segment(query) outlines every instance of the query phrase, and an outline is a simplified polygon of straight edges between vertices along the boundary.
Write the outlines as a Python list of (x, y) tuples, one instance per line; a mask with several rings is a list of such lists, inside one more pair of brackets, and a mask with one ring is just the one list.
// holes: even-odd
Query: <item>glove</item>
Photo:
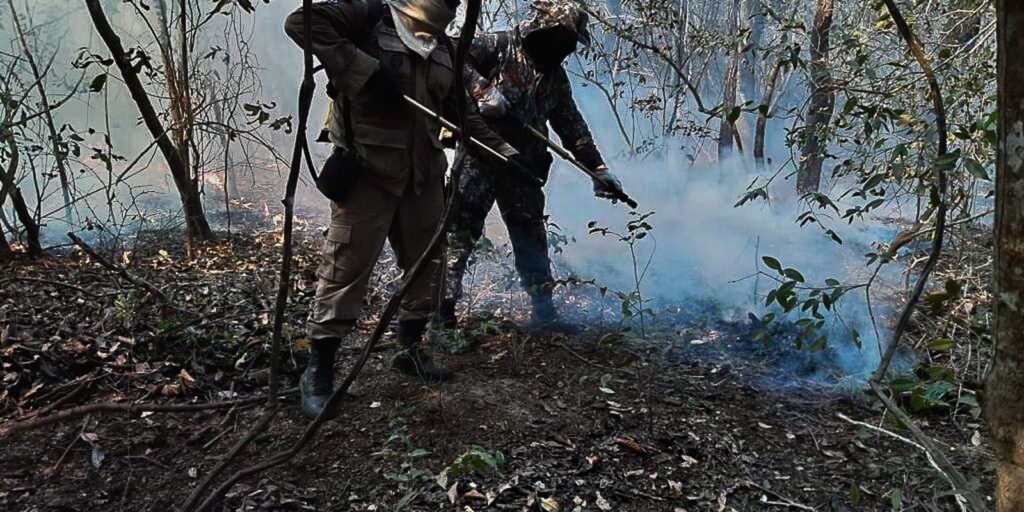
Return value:
[(593, 181), (593, 190), (596, 197), (608, 199), (615, 201), (623, 192), (621, 183), (615, 175), (610, 172), (607, 167), (601, 166), (595, 170), (596, 177)]
[(526, 183), (539, 186), (543, 186), (543, 180), (537, 176), (539, 170), (536, 164), (528, 157), (520, 153), (518, 153), (509, 157), (510, 163), (513, 168), (513, 172), (518, 179), (522, 179)]
[(403, 117), (408, 111), (403, 95), (403, 90), (397, 78), (389, 71), (381, 65), (370, 77), (364, 85), (364, 89), (369, 95), (372, 108), (379, 111), (384, 117)]
[(499, 118), (504, 116), (509, 108), (509, 102), (496, 86), (490, 85), (477, 99), (477, 105), (481, 116), (489, 118)]

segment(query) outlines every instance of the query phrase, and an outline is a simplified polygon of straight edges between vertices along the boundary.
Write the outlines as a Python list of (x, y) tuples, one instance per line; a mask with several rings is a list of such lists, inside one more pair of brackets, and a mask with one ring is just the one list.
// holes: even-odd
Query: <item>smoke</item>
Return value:
[[(767, 292), (778, 284), (756, 274), (763, 256), (771, 256), (802, 273), (810, 286), (819, 286), (832, 277), (847, 285), (865, 282), (872, 271), (863, 258), (877, 240), (891, 240), (896, 228), (871, 219), (850, 225), (839, 219), (825, 219), (845, 243), (835, 244), (817, 225), (799, 226), (795, 218), (804, 208), (792, 192), (793, 182), (779, 178), (770, 190), (771, 204), (759, 200), (737, 208), (733, 206), (759, 174), (741, 160), (719, 164), (692, 165), (679, 148), (641, 159), (617, 155), (622, 145), (620, 131), (601, 94), (581, 82), (575, 85), (577, 99), (614, 171), (645, 211), (654, 211), (652, 236), (639, 244), (639, 263), (651, 262), (640, 288), (654, 310), (674, 309), (698, 315), (713, 314), (722, 321), (747, 323), (748, 312), (760, 317), (772, 310), (764, 305)], [(633, 289), (633, 263), (625, 246), (611, 238), (587, 234), (589, 221), (620, 230), (628, 219), (625, 207), (593, 198), (590, 181), (565, 164), (557, 164), (548, 187), (548, 211), (565, 235), (576, 239), (557, 257), (559, 268), (619, 291)], [(889, 337), (887, 325), (892, 312), (891, 291), (899, 288), (894, 267), (881, 272), (871, 290), (876, 294), (870, 308), (862, 290), (851, 292), (841, 300), (837, 316), (826, 313), (830, 347), (815, 357), (826, 358), (845, 375), (861, 379), (877, 365), (879, 349)], [(260, 5), (245, 26), (259, 67), (259, 102), (276, 104), (278, 114), (293, 112), (301, 66), (299, 49), (282, 33), (283, 19), (298, 3), (273, 2)], [(102, 147), (107, 108), (115, 152), (131, 157), (151, 142), (139, 125), (137, 112), (120, 82), (111, 81), (107, 87), (108, 98), (96, 93), (82, 93), (57, 113), (59, 123), (72, 125), (78, 132), (91, 127), (98, 131), (88, 139), (89, 146)], [(31, 3), (37, 25), (60, 28), (36, 34), (42, 58), (55, 53), (51, 83), (74, 83), (80, 72), (70, 65), (79, 48), (88, 48), (101, 55), (108, 53), (94, 33), (82, 5), (55, 0)], [(147, 192), (135, 216), (142, 219), (148, 211), (179, 212), (180, 206), (159, 154), (139, 165), (140, 173), (132, 178), (131, 187)], [(128, 46), (146, 42), (148, 34), (140, 19), (123, 4), (108, 4), (108, 12)], [(319, 127), (319, 113), (326, 111), (326, 96), (317, 94), (310, 121), (311, 133)], [(783, 154), (781, 129), (768, 134), (769, 153)], [(77, 185), (83, 193), (100, 185), (80, 171)], [(282, 153), (288, 155), (288, 136), (272, 139)], [(103, 217), (104, 202), (98, 195), (92, 216)], [(67, 228), (53, 219), (54, 243)], [(75, 169), (99, 167), (85, 155)], [(781, 91), (782, 101), (800, 102), (791, 92)], [(1, 35), (13, 42), (9, 23), (4, 23)], [(208, 211), (216, 211), (220, 204), (208, 194)], [(853, 341), (853, 328), (860, 332), (860, 347)], [(320, 205), (318, 197), (310, 196), (307, 206)], [(680, 141), (663, 141), (669, 148)], [(58, 20), (76, 18), (71, 25)]]
[[(651, 236), (639, 242), (637, 258), (644, 277), (640, 287), (648, 306), (655, 311), (673, 311), (663, 316), (661, 329), (674, 327), (665, 323), (712, 317), (719, 321), (751, 326), (750, 313), (759, 318), (773, 312), (795, 331), (794, 321), (811, 316), (798, 310), (784, 316), (778, 305), (766, 306), (766, 295), (780, 284), (759, 272), (775, 275), (761, 260), (767, 255), (802, 273), (808, 287), (823, 287), (832, 279), (849, 286), (869, 282), (876, 269), (864, 255), (881, 251), (878, 244), (892, 241), (899, 228), (891, 220), (905, 217), (895, 201), (874, 216), (850, 223), (826, 211), (814, 210), (819, 223), (800, 225), (797, 217), (810, 207), (795, 193), (794, 171), (780, 126), (769, 125), (767, 141), (769, 155), (791, 163), (757, 172), (748, 156), (723, 161), (692, 164), (693, 148), (680, 147), (680, 140), (662, 140), (664, 150), (639, 157), (623, 154), (624, 140), (602, 96), (576, 83), (576, 98), (613, 172), (622, 180), (625, 189), (640, 203), (639, 212), (653, 212)], [(557, 163), (548, 186), (548, 210), (552, 220), (573, 242), (556, 257), (560, 274), (595, 280), (601, 286), (628, 292), (635, 288), (633, 259), (627, 246), (615, 238), (587, 232), (592, 222), (621, 232), (630, 218), (627, 207), (594, 198), (589, 179), (564, 163)], [(882, 348), (887, 344), (898, 291), (902, 290), (898, 262), (883, 267), (869, 287), (847, 291), (832, 312), (822, 310), (826, 323), (819, 333), (828, 336), (827, 349), (809, 353), (810, 339), (798, 351), (790, 338), (773, 343), (789, 343), (793, 362), (814, 359), (820, 372), (808, 376), (826, 383), (863, 383), (878, 365)], [(763, 183), (771, 176), (776, 176), (767, 190), (770, 201), (759, 199), (735, 207), (752, 182)], [(901, 355), (893, 365), (895, 371), (905, 371), (913, 362)], [(782, 360), (781, 377), (795, 370)], [(824, 232), (831, 228), (841, 240), (841, 245)], [(825, 184), (840, 189), (842, 181)], [(851, 205), (839, 204), (840, 211)]]

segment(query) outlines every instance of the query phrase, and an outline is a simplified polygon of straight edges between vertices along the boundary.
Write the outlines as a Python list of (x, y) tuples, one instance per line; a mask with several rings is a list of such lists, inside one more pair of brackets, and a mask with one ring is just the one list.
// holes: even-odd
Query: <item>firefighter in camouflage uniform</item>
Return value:
[[(545, 182), (553, 159), (546, 145), (523, 128), (523, 122), (547, 134), (549, 124), (562, 143), (578, 161), (595, 172), (594, 191), (598, 197), (611, 198), (616, 191), (621, 192), (621, 184), (609, 171), (574, 100), (570, 81), (561, 63), (581, 44), (589, 45), (586, 14), (566, 0), (534, 0), (524, 20), (512, 30), (478, 35), (472, 46), (464, 75), (467, 85), (489, 125), (508, 143), (530, 158)], [(531, 295), (533, 327), (554, 331), (573, 331), (576, 327), (561, 321), (552, 301), (553, 279), (547, 247), (546, 218), (544, 214), (545, 197), (541, 188), (527, 184), (493, 168), (493, 164), (469, 155), (459, 185), (462, 192), (460, 208), (449, 235), (449, 260), (445, 294), (439, 313), (440, 324), (450, 328), (456, 326), (455, 306), (463, 294), (462, 282), (474, 247), (482, 235), (486, 217), (496, 201), (512, 244), (515, 264), (523, 288)]]

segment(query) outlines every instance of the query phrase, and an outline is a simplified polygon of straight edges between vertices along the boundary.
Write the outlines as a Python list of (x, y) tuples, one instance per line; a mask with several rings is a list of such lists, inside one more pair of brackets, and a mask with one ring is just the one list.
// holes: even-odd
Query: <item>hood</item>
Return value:
[(534, 0), (529, 6), (529, 10), (525, 18), (519, 25), (519, 33), (523, 37), (542, 30), (557, 27), (561, 27), (570, 31), (575, 34), (579, 43), (585, 46), (590, 45), (591, 37), (587, 27), (588, 19), (587, 13), (582, 11), (575, 3), (565, 0)]

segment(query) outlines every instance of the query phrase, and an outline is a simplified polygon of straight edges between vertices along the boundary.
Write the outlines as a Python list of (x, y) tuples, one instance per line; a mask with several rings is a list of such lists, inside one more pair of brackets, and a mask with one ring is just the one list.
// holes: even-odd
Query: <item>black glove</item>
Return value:
[(405, 101), (403, 97), (404, 93), (398, 79), (389, 71), (381, 65), (370, 77), (364, 85), (364, 89), (369, 95), (372, 107), (386, 117), (404, 117), (408, 112)]
[(623, 193), (622, 185), (618, 178), (607, 169), (608, 168), (603, 166), (593, 171), (596, 177), (593, 181), (593, 190), (596, 197), (610, 199), (614, 201), (620, 198)]
[(544, 185), (544, 180), (537, 175), (540, 171), (535, 163), (528, 157), (520, 153), (508, 157), (510, 165), (516, 178), (533, 185), (540, 186)]

